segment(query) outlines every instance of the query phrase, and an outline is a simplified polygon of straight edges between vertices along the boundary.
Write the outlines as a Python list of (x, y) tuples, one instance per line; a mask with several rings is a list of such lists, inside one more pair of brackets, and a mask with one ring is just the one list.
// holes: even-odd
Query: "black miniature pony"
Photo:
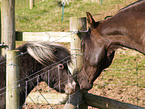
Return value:
[[(68, 68), (67, 64), (70, 62), (71, 62), (70, 53), (66, 48), (60, 45), (56, 44), (49, 43), (45, 42), (39, 42), (41, 43), (35, 42), (30, 42), (32, 43), (27, 43), (20, 47), (16, 49), (21, 51), (20, 52), (24, 54), (20, 56), (20, 78), (19, 82), (20, 90), (20, 104), (21, 108), (25, 101), (26, 97), (31, 91), (37, 84), (39, 79), (39, 82), (44, 81), (52, 88), (62, 93), (70, 93), (74, 92), (76, 84), (77, 83), (73, 80)], [(0, 66), (0, 78), (1, 76), (0, 83), (0, 107), (1, 109), (5, 109), (5, 102), (6, 104), (5, 98), (6, 88), (5, 90), (6, 82), (6, 63), (1, 63), (2, 62), (6, 61), (4, 57), (0, 57), (0, 61), (1, 65)], [(26, 80), (27, 82), (27, 95), (26, 94)], [(39, 78), (40, 79), (34, 78), (38, 75), (40, 75)], [(59, 71), (59, 75), (58, 73)]]

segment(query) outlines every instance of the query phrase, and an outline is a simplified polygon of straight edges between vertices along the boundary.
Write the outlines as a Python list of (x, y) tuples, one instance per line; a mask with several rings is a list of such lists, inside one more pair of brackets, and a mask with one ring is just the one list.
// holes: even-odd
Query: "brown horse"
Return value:
[[(62, 93), (70, 93), (74, 92), (76, 84), (76, 83), (73, 79), (68, 68), (67, 63), (71, 62), (70, 53), (66, 48), (62, 46), (57, 44), (53, 44), (45, 42), (30, 42), (32, 43), (27, 43), (22, 46), (16, 49), (21, 51), (20, 52), (24, 53), (24, 54), (20, 56), (20, 67), (19, 69), (21, 70), (20, 75), (19, 85), (20, 87), (20, 109), (24, 103), (27, 96), (31, 91), (37, 84), (39, 82), (44, 81), (52, 88)], [(0, 57), (0, 103), (0, 109), (5, 109), (5, 103), (6, 103), (5, 99), (6, 87), (5, 89), (6, 83), (6, 66), (5, 59), (4, 57)], [(36, 78), (39, 76), (39, 79)], [(26, 82), (27, 80), (27, 84), (26, 86)]]
[(87, 12), (87, 20), (90, 25), (90, 27), (88, 31), (84, 37), (81, 37), (82, 41), (82, 48), (84, 55), (84, 61), (83, 66), (80, 72), (77, 77), (77, 79), (79, 83), (81, 89), (88, 90), (92, 88), (93, 83), (105, 68), (109, 67), (114, 57), (115, 50), (121, 47), (126, 47), (132, 49), (133, 49), (142, 53), (145, 54), (145, 0), (140, 0), (126, 7), (121, 9), (118, 13), (111, 17), (109, 17), (101, 21), (95, 22), (95, 21), (91, 15), (91, 14)]

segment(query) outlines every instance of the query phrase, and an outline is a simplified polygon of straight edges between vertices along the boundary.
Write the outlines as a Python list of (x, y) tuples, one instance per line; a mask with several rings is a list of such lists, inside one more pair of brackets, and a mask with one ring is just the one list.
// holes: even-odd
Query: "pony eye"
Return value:
[(62, 65), (59, 65), (59, 67), (62, 67)]
[(59, 64), (58, 67), (59, 69), (63, 69), (64, 68), (63, 64)]

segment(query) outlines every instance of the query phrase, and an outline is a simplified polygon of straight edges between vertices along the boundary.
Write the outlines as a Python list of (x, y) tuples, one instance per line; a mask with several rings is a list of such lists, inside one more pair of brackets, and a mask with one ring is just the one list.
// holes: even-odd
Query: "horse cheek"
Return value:
[(105, 50), (102, 48), (101, 48), (97, 49), (97, 50), (92, 52), (90, 56), (90, 65), (95, 66), (97, 66), (101, 63), (105, 56)]

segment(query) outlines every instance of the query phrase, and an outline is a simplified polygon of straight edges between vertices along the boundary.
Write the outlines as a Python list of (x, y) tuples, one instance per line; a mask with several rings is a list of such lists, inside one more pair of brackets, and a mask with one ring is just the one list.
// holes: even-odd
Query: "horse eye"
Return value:
[(62, 65), (59, 65), (59, 67), (62, 67)]
[(64, 68), (63, 64), (59, 64), (58, 67), (59, 69), (63, 69)]

